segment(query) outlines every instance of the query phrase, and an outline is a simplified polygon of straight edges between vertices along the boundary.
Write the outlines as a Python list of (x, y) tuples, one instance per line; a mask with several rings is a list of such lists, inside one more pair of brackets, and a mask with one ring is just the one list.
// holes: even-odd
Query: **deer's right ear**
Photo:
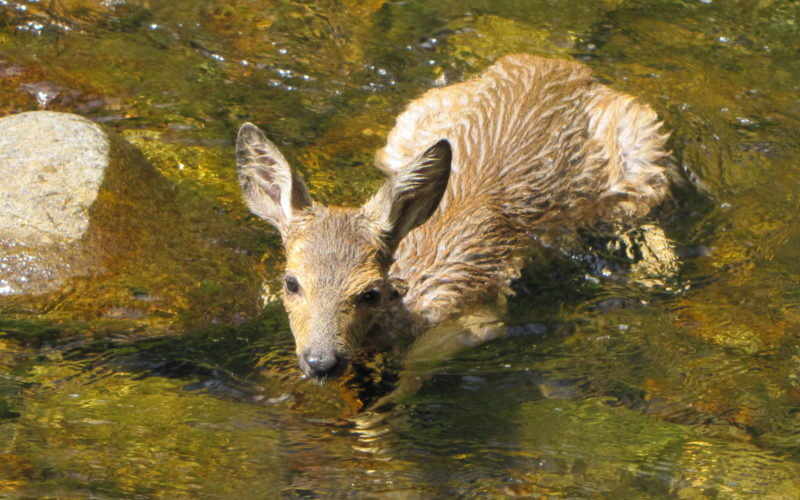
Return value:
[(292, 170), (284, 157), (273, 143), (253, 124), (245, 123), (239, 130), (236, 147), (238, 179), (245, 199), (251, 211), (259, 217), (267, 221), (279, 230), (283, 239), (289, 229), (294, 214), (312, 204), (308, 191), (301, 178)]

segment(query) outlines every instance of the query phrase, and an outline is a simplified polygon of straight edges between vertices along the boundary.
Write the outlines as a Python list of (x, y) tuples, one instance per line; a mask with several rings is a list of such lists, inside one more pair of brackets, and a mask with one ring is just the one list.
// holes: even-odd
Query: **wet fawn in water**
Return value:
[(237, 141), (237, 165), (240, 184), (250, 210), (280, 230), (286, 256), (284, 303), (288, 312), (301, 370), (318, 381), (339, 376), (346, 368), (371, 328), (394, 328), (417, 334), (461, 313), (471, 305), (494, 298), (517, 276), (537, 232), (549, 227), (587, 225), (617, 217), (643, 215), (664, 198), (669, 183), (663, 165), (665, 136), (659, 132), (660, 124), (652, 108), (597, 82), (588, 68), (580, 63), (521, 55), (504, 56), (477, 79), (429, 91), (407, 107), (388, 136), (387, 145), (377, 153), (376, 163), (390, 178), (366, 204), (357, 208), (327, 207), (313, 201), (301, 179), (277, 149), (252, 123), (241, 127)]

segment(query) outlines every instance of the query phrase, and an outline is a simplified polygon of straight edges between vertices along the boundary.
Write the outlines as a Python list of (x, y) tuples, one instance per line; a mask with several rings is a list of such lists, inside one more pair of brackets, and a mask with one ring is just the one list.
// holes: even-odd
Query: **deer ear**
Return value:
[(451, 148), (448, 140), (440, 140), (399, 171), (380, 188), (364, 207), (364, 212), (376, 220), (385, 233), (387, 243), (392, 252), (409, 231), (427, 221), (438, 206), (446, 189), (451, 169)]
[(291, 224), (293, 215), (312, 204), (308, 191), (301, 178), (292, 170), (284, 157), (273, 143), (253, 124), (245, 123), (239, 130), (236, 147), (238, 179), (245, 199), (251, 211), (259, 217), (267, 221), (280, 231), (283, 239)]

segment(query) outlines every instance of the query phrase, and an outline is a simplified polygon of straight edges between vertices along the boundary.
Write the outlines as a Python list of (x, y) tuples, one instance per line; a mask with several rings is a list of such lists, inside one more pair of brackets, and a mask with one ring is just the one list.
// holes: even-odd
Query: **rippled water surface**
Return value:
[[(0, 0), (0, 115), (39, 109), (76, 112), (105, 125), (137, 145), (176, 189), (181, 215), (181, 244), (224, 249), (216, 260), (191, 247), (154, 254), (151, 265), (58, 295), (0, 303), (0, 496), (82, 498), (456, 497), (490, 496), (662, 498), (800, 497), (800, 201), (800, 4), (789, 0), (417, 1), (198, 1)], [(462, 80), (511, 51), (582, 60), (612, 87), (639, 96), (655, 108), (668, 128), (677, 184), (671, 199), (647, 222), (663, 226), (681, 258), (678, 270), (648, 268), (647, 258), (630, 259), (613, 249), (613, 239), (587, 232), (570, 250), (542, 249), (510, 298), (506, 337), (441, 356), (442, 345), (419, 345), (408, 364), (387, 352), (365, 358), (342, 382), (320, 387), (300, 378), (284, 311), (271, 295), (281, 262), (280, 241), (267, 225), (250, 216), (241, 200), (233, 166), (233, 136), (244, 120), (261, 125), (300, 170), (318, 200), (336, 204), (359, 204), (382, 180), (370, 160), (406, 102), (432, 86)], [(261, 317), (244, 312), (258, 294), (254, 273), (265, 278), (267, 305)]]

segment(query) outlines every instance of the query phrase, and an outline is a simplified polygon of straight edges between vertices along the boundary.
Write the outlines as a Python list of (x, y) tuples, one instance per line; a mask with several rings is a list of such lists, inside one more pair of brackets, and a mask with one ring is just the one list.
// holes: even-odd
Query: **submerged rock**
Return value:
[(71, 278), (112, 271), (122, 259), (130, 259), (141, 253), (159, 232), (159, 222), (173, 207), (171, 186), (137, 149), (116, 135), (108, 133), (96, 124), (77, 115), (51, 112), (29, 112), (0, 118), (0, 259), (0, 295), (36, 295), (63, 289)]

